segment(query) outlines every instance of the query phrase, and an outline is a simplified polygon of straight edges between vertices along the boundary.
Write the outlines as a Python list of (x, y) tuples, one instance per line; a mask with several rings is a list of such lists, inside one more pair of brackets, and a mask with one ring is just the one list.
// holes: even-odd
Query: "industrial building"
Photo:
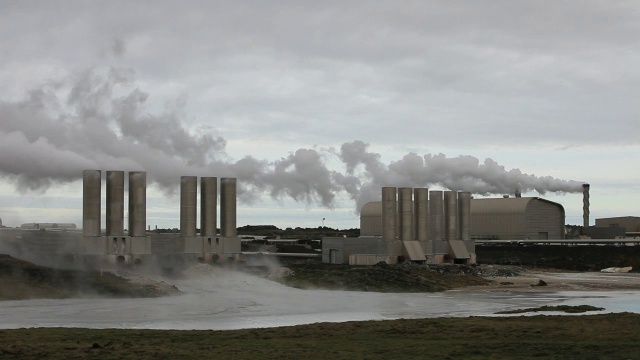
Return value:
[(430, 191), (425, 188), (406, 188), (382, 187), (382, 201), (366, 203), (362, 208), (361, 223), (361, 236), (357, 238), (323, 238), (322, 251), (323, 261), (328, 263), (373, 264), (382, 261), (389, 263), (394, 263), (401, 259), (435, 264), (446, 263), (455, 263), (468, 264), (475, 263), (475, 245), (470, 236), (470, 210), (471, 194), (467, 192), (443, 191)]
[(624, 233), (625, 236), (630, 237), (640, 236), (640, 217), (634, 216), (625, 216), (623, 217), (600, 218), (595, 220), (595, 224), (597, 228), (612, 228), (619, 231)]
[(180, 179), (180, 233), (161, 234), (148, 232), (146, 221), (146, 172), (133, 171), (128, 173), (128, 224), (126, 232), (124, 224), (125, 192), (125, 171), (106, 171), (106, 225), (104, 231), (101, 226), (102, 172), (98, 170), (84, 170), (83, 175), (83, 222), (82, 231), (74, 231), (72, 224), (25, 224), (21, 230), (21, 250), (31, 254), (41, 254), (44, 260), (62, 258), (70, 262), (94, 265), (109, 263), (140, 264), (155, 264), (168, 267), (190, 261), (200, 261), (209, 262), (237, 258), (241, 251), (241, 242), (236, 233), (236, 178), (220, 178), (220, 233), (217, 232), (218, 177), (202, 177), (200, 183), (200, 232), (196, 233), (198, 177), (183, 175)]
[(565, 213), (563, 205), (538, 197), (506, 197), (502, 198), (471, 199), (471, 238), (478, 240), (534, 240), (563, 239), (565, 232)]

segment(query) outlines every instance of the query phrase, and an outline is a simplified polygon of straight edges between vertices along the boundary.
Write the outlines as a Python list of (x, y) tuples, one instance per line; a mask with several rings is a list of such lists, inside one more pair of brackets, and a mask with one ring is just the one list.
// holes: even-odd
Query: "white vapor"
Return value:
[[(173, 192), (181, 175), (238, 177), (240, 202), (249, 203), (266, 193), (277, 199), (286, 197), (331, 208), (338, 193), (347, 193), (355, 202), (356, 212), (365, 202), (379, 199), (381, 186), (427, 187), (437, 185), (453, 190), (464, 190), (479, 194), (499, 194), (519, 191), (556, 192), (581, 192), (581, 182), (529, 175), (517, 169), (508, 170), (491, 159), (479, 160), (471, 155), (448, 158), (442, 154), (421, 156), (411, 152), (399, 160), (386, 164), (380, 161), (380, 155), (368, 151), (368, 144), (358, 140), (343, 144), (339, 150), (299, 149), (276, 161), (262, 160), (247, 156), (237, 161), (231, 161), (225, 152), (226, 140), (212, 133), (186, 128), (182, 108), (155, 114), (148, 113), (146, 103), (149, 95), (135, 87), (133, 70), (111, 68), (106, 74), (93, 68), (59, 82), (51, 82), (31, 91), (20, 101), (0, 101), (0, 175), (13, 182), (19, 192), (44, 191), (53, 184), (79, 180), (84, 169), (123, 170), (143, 170), (148, 172), (148, 178), (167, 192)], [(337, 156), (345, 166), (343, 172), (328, 168), (325, 161), (326, 156)]]

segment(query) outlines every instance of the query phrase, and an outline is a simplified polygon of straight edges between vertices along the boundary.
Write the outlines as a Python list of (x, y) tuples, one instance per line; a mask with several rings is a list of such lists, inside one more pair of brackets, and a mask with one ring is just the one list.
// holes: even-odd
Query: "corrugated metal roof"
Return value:
[(456, 259), (468, 259), (471, 257), (469, 253), (466, 248), (464, 241), (460, 240), (449, 240), (448, 242), (453, 253), (453, 257)]
[(406, 253), (410, 261), (425, 261), (427, 260), (424, 253), (423, 249), (418, 241), (403, 241), (403, 246)]
[(514, 197), (510, 198), (499, 198), (473, 199), (471, 202), (471, 213), (475, 215), (488, 214), (504, 214), (525, 213), (528, 205), (533, 201), (541, 201), (556, 205), (562, 208), (562, 205), (539, 197)]

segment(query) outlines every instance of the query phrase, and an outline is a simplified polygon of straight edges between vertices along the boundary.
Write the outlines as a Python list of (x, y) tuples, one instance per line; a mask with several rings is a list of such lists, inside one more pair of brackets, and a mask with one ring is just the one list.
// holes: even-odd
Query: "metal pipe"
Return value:
[(221, 210), (221, 236), (231, 238), (237, 236), (236, 221), (236, 178), (221, 178), (220, 186), (221, 188), (220, 200)]
[(582, 185), (583, 189), (583, 227), (585, 228), (589, 227), (590, 207), (590, 184), (584, 184)]
[(397, 189), (394, 187), (382, 187), (382, 238), (387, 241), (392, 241), (396, 240), (397, 229), (396, 225), (397, 207)]
[(399, 239), (405, 241), (413, 240), (413, 213), (412, 188), (398, 188), (398, 199), (399, 233)]
[(416, 240), (421, 241), (427, 241), (429, 236), (429, 225), (428, 188), (414, 188), (414, 226), (415, 232), (414, 232)]
[(201, 182), (201, 236), (216, 236), (217, 230), (217, 177), (202, 177)]
[(461, 240), (471, 240), (470, 231), (470, 218), (471, 192), (458, 192), (458, 202), (459, 224), (459, 231)]
[(83, 175), (83, 236), (101, 236), (101, 170), (84, 170)]
[(181, 176), (180, 217), (180, 232), (182, 236), (196, 236), (197, 202), (197, 176)]
[(429, 202), (430, 224), (430, 229), (431, 240), (444, 240), (444, 221), (443, 214), (444, 210), (443, 205), (443, 191), (433, 190), (429, 192)]
[(129, 236), (146, 236), (146, 172), (136, 171), (138, 172), (129, 172), (129, 232)]
[(124, 235), (124, 171), (107, 171), (106, 176), (106, 236), (120, 236)]
[(458, 212), (457, 207), (457, 192), (453, 191), (444, 191), (444, 201), (445, 223), (445, 240), (455, 240), (459, 238), (458, 230), (457, 215)]

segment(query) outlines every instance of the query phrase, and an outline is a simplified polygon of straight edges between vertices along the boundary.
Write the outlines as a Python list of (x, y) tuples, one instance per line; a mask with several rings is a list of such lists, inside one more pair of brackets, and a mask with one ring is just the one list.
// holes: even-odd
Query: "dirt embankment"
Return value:
[(476, 247), (477, 263), (482, 264), (515, 265), (536, 268), (547, 268), (578, 271), (597, 271), (611, 267), (624, 267), (631, 266), (634, 272), (640, 272), (640, 246), (605, 246), (589, 245), (561, 246), (549, 245), (545, 246), (535, 245), (530, 246), (524, 245), (484, 245)]
[[(485, 279), (481, 276), (495, 276), (497, 273), (483, 274), (483, 268), (472, 266), (441, 266), (435, 267), (408, 263), (404, 264), (390, 265), (383, 263), (371, 266), (359, 266), (328, 264), (315, 260), (304, 259), (306, 260), (282, 260), (283, 267), (276, 270), (277, 276), (271, 276), (274, 280), (279, 281), (289, 286), (306, 289), (313, 288), (340, 290), (386, 292), (436, 292), (471, 286), (478, 286), (491, 284), (490, 280)], [(503, 276), (516, 275), (511, 271), (499, 275)], [(492, 268), (497, 272), (499, 268)]]
[(155, 297), (176, 294), (180, 291), (173, 286), (160, 282), (156, 282), (149, 280), (141, 281), (135, 278), (131, 280), (116, 275), (110, 272), (55, 269), (36, 265), (32, 263), (14, 258), (8, 255), (0, 254), (0, 300), (13, 300), (35, 298), (67, 298), (85, 296), (132, 297)]

